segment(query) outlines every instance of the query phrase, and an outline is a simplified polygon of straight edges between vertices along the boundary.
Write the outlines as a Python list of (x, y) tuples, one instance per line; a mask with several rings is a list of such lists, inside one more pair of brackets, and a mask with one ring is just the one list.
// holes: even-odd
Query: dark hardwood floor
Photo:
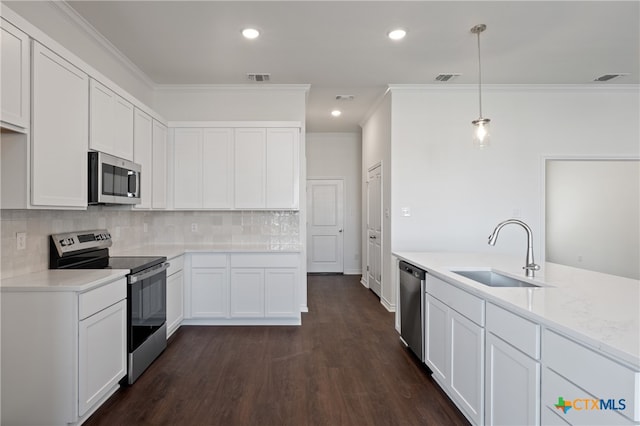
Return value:
[(374, 294), (359, 284), (360, 276), (308, 276), (308, 313), (303, 314), (302, 327), (181, 327), (171, 339), (167, 349), (133, 386), (119, 390), (86, 422), (86, 426), (109, 425), (389, 425), (468, 425), (467, 421), (429, 376), (427, 371), (401, 343), (394, 327), (394, 314), (387, 312)]

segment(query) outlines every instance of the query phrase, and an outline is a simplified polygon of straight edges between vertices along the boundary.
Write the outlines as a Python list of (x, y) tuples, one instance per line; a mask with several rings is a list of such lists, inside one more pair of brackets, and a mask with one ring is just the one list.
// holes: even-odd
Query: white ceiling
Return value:
[[(590, 84), (594, 78), (607, 73), (631, 73), (607, 84), (636, 84), (640, 82), (640, 1), (495, 1), (226, 1), (69, 1), (70, 5), (157, 84), (246, 84), (246, 72), (271, 73), (271, 83), (252, 84), (311, 84), (307, 112), (307, 131), (357, 131), (359, 123), (388, 84), (477, 84), (477, 40), (469, 28), (482, 22), (489, 28), (481, 35), (483, 84)], [(387, 38), (386, 33), (397, 26), (409, 32), (404, 40), (395, 43)], [(255, 40), (244, 40), (239, 31), (248, 26), (260, 29), (261, 37)], [(462, 73), (460, 77), (449, 83), (438, 83), (434, 79), (438, 73)], [(339, 93), (356, 95), (355, 101), (339, 102), (334, 99)], [(336, 119), (328, 114), (335, 107), (342, 109), (344, 114)]]

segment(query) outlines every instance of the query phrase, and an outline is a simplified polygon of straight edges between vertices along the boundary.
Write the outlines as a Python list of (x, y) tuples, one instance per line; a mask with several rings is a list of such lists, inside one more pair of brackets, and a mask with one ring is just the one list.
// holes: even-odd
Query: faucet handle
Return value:
[(537, 271), (540, 270), (540, 265), (533, 263), (531, 264), (529, 264), (523, 267), (522, 269), (529, 270)]

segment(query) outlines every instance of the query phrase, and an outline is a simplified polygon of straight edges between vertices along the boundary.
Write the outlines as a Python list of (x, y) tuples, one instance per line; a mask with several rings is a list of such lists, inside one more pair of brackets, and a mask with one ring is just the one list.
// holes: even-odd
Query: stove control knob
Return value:
[(59, 239), (59, 244), (63, 247), (67, 245), (66, 240), (67, 239), (61, 239), (60, 241)]

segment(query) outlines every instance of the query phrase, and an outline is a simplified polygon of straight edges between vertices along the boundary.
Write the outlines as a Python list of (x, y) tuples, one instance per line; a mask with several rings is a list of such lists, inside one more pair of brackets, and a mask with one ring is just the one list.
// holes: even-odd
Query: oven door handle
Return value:
[(164, 263), (156, 267), (142, 271), (136, 274), (130, 275), (128, 277), (128, 284), (132, 284), (142, 280), (146, 279), (164, 271), (165, 271), (169, 268), (170, 264), (169, 262), (164, 262)]

